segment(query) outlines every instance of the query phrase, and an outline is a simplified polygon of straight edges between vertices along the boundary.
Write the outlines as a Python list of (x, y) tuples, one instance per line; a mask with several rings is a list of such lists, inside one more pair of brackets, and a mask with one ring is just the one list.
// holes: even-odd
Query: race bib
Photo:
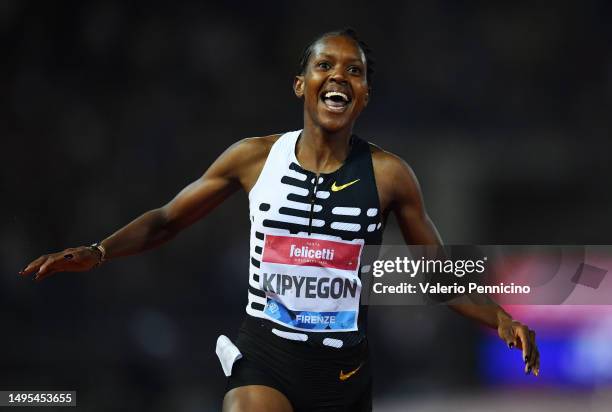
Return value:
[(361, 284), (358, 274), (363, 240), (349, 241), (330, 240), (309, 236), (281, 236), (268, 234), (265, 238), (260, 270), (260, 287), (266, 294), (266, 304), (264, 313), (270, 320), (296, 330), (331, 332), (357, 331), (357, 322)]

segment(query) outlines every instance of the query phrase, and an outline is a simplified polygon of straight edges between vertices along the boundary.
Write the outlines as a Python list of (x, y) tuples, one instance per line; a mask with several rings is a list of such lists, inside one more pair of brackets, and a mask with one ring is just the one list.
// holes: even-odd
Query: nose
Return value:
[(340, 84), (347, 84), (347, 80), (343, 71), (344, 70), (337, 70), (332, 73), (330, 80)]

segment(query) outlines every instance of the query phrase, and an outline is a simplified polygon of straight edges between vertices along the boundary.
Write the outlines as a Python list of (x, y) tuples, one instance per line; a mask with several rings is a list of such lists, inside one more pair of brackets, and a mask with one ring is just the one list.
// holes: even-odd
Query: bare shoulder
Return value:
[(259, 137), (251, 137), (245, 138), (233, 144), (228, 150), (232, 152), (236, 155), (244, 158), (244, 160), (255, 160), (262, 157), (265, 159), (269, 153), (273, 144), (280, 138), (281, 134), (275, 134)]
[(370, 143), (370, 147), (375, 178), (382, 210), (386, 213), (401, 199), (412, 198), (417, 195), (420, 191), (416, 177), (407, 162), (397, 155), (385, 150), (374, 144)]
[(239, 181), (247, 193), (255, 183), (263, 167), (273, 145), (279, 138), (281, 134), (274, 134), (260, 137), (251, 137), (240, 140), (231, 146), (226, 152), (227, 160), (227, 164), (231, 166), (231, 172)]
[(264, 136), (256, 137), (248, 137), (240, 141), (243, 145), (247, 146), (251, 149), (265, 150), (269, 151), (273, 144), (280, 138), (281, 134), (272, 134)]
[(372, 156), (372, 160), (375, 174), (380, 175), (386, 175), (392, 178), (396, 178), (403, 174), (414, 175), (411, 168), (406, 161), (397, 155), (381, 148), (373, 143), (369, 143)]
[(277, 134), (259, 137), (250, 137), (239, 140), (233, 144), (219, 157), (218, 162), (231, 168), (237, 173), (258, 165), (260, 163), (264, 164), (274, 142), (281, 136)]

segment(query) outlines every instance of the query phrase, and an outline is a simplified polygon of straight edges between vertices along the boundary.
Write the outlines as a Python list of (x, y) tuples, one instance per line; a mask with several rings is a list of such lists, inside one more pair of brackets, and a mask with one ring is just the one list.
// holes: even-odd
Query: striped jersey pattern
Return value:
[[(316, 330), (303, 330), (273, 321), (269, 315), (275, 304), (266, 293), (266, 286), (270, 289), (272, 275), (262, 270), (265, 250), (272, 243), (265, 239), (280, 239), (296, 237), (307, 242), (311, 238), (342, 245), (350, 242), (362, 245), (380, 245), (382, 238), (382, 220), (369, 143), (354, 135), (351, 137), (349, 154), (341, 168), (331, 173), (318, 175), (301, 167), (295, 155), (296, 145), (302, 130), (284, 133), (273, 145), (257, 182), (249, 193), (249, 202), (251, 226), (248, 299), (246, 309), (247, 315), (258, 319), (271, 333), (279, 337), (315, 346), (325, 346), (337, 348), (354, 346), (364, 339), (366, 330), (367, 306), (359, 305), (356, 330), (333, 331), (330, 326)], [(337, 282), (331, 288), (340, 294), (341, 283)], [(296, 316), (291, 310), (287, 310), (289, 318)], [(307, 247), (298, 253), (308, 252)], [(277, 287), (281, 281), (275, 278)], [(360, 266), (366, 262), (362, 257)]]

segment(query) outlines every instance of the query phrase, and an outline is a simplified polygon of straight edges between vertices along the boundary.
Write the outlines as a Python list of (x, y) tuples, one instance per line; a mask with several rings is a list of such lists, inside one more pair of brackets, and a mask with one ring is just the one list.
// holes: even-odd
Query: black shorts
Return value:
[(286, 396), (291, 403), (295, 412), (310, 411), (372, 411), (372, 382), (367, 339), (354, 347), (340, 349), (310, 346), (302, 342), (296, 342), (273, 335), (257, 318), (248, 317), (240, 328), (235, 344), (244, 356), (233, 364), (232, 374), (227, 381), (226, 392), (237, 387), (248, 385), (264, 385), (277, 389)]

